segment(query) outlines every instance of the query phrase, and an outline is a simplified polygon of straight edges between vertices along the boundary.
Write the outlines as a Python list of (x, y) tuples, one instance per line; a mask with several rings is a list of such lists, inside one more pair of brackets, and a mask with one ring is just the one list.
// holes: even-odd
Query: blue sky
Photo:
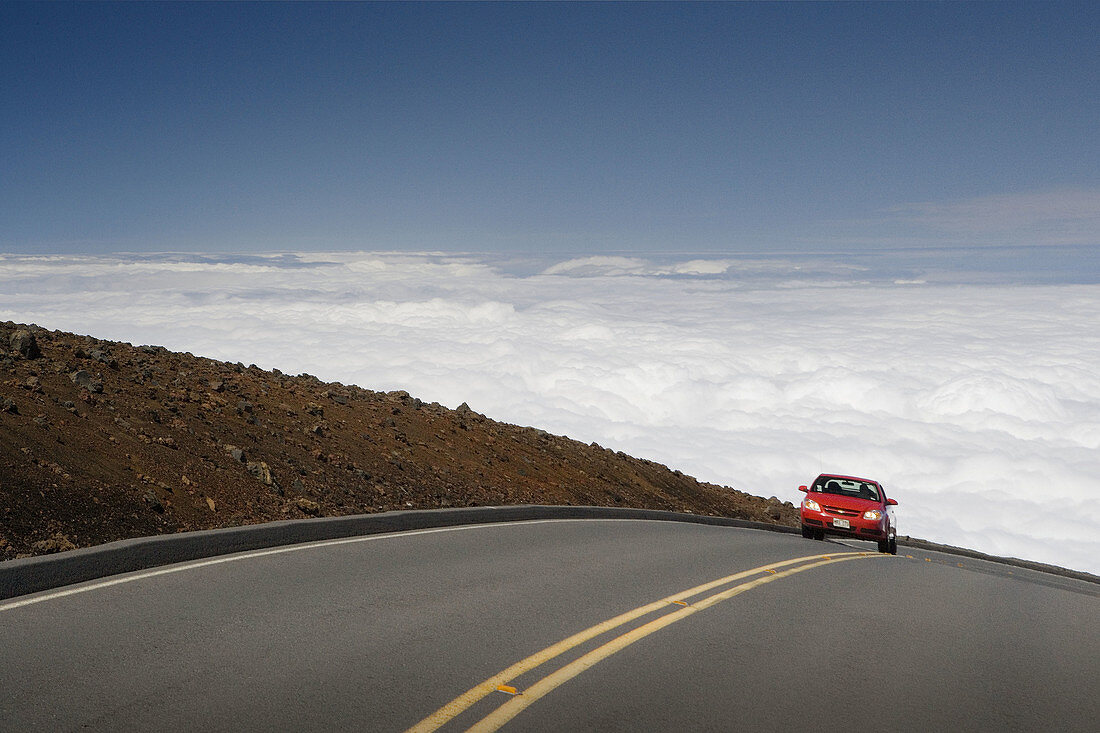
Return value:
[(829, 251), (1041, 245), (1095, 254), (1100, 244), (1100, 43), (1100, 6), (1095, 3), (552, 4), (0, 4), (0, 252), (220, 251), (382, 249), (579, 253)]

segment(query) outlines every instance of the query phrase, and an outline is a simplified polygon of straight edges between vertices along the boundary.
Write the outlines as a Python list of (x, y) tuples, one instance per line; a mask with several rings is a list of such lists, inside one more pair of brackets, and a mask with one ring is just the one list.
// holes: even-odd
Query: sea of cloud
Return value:
[(453, 407), (463, 402), (494, 419), (537, 427), (661, 462), (706, 480), (797, 503), (799, 486), (825, 470), (879, 478), (898, 501), (900, 533), (1100, 573), (1100, 285), (1028, 283), (1026, 277), (960, 279), (957, 273), (869, 266), (841, 257), (583, 257), (561, 261), (474, 254), (342, 253), (255, 255), (0, 256), (0, 318), (263, 366), (381, 390), (399, 389)]

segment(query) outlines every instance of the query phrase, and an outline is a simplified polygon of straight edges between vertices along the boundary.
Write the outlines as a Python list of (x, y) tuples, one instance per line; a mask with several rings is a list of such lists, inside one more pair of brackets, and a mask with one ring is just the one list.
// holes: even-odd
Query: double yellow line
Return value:
[[(469, 729), (481, 733), (496, 731), (527, 707), (564, 683), (631, 644), (657, 631), (725, 600), (764, 584), (824, 565), (866, 557), (887, 557), (877, 553), (852, 552), (808, 556), (778, 562), (743, 571), (697, 586), (637, 608), (583, 630), (512, 665), (463, 693), (409, 729), (406, 733), (427, 733), (438, 729), (494, 691), (508, 692), (509, 699)], [(519, 676), (588, 641), (639, 618), (671, 606), (677, 609), (610, 640), (524, 689), (519, 691), (507, 684)], [(691, 603), (690, 599), (715, 589), (754, 576), (760, 576)]]

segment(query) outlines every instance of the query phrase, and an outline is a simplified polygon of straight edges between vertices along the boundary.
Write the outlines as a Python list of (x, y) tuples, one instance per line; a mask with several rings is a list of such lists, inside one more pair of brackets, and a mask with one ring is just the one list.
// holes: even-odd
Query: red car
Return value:
[(895, 519), (892, 507), (897, 505), (896, 500), (887, 498), (881, 485), (876, 481), (851, 476), (822, 474), (809, 487), (800, 485), (799, 490), (807, 493), (800, 507), (802, 537), (823, 540), (826, 534), (876, 541), (880, 552), (893, 554), (897, 552)]

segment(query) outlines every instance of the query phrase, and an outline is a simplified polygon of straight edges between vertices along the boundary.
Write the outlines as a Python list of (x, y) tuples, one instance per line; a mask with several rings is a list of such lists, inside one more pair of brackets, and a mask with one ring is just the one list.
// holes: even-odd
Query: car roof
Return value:
[(870, 483), (881, 486), (877, 481), (871, 479), (839, 474), (820, 474), (817, 479), (828, 478), (834, 478), (858, 481), (863, 482)]

